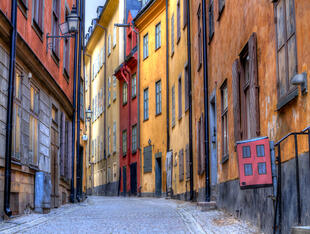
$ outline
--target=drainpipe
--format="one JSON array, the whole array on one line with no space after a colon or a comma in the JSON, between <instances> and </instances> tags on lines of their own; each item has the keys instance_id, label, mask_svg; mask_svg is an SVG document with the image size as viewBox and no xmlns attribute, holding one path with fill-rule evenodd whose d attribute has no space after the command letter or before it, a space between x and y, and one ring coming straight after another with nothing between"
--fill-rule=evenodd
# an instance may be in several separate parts
<instances>
[{"instance_id":1,"label":"drainpipe","mask_svg":"<svg viewBox=\"0 0 310 234\"><path fill-rule=\"evenodd\" d=\"M83 11L84 5L84 0L80 0L81 2L80 7L80 11L79 9L81 20L80 18L79 29L79 51L78 60L78 78L77 99L77 138L76 143L77 161L77 165L80 167L77 167L77 174L76 178L77 192L76 199L80 202L81 198L82 184L82 177L80 151L80 93L81 83L80 85L81 77L81 54L82 50L81 45L82 47L82 40L83 28L84 14L83 16L84 9Z\"/></svg>"},{"instance_id":2,"label":"drainpipe","mask_svg":"<svg viewBox=\"0 0 310 234\"><path fill-rule=\"evenodd\" d=\"M13 99L14 89L15 73L16 51L17 21L17 0L13 0L12 3L11 15L12 29L11 39L10 58L9 77L8 100L7 120L6 133L5 166L5 174L4 197L4 211L6 215L10 217L12 214L10 207L10 200L11 178L11 158L12 150L11 146L12 142L12 128L13 106Z\"/></svg>"},{"instance_id":3,"label":"drainpipe","mask_svg":"<svg viewBox=\"0 0 310 234\"><path fill-rule=\"evenodd\" d=\"M74 198L75 198L74 176L75 166L75 124L76 104L76 93L77 65L77 56L78 44L77 46L78 40L78 36L76 32L75 36L75 40L74 59L74 71L73 90L73 108L72 127L72 166L71 185L70 196L70 200L73 204L75 202ZM79 9L79 0L76 0L76 8Z\"/></svg>"},{"instance_id":4,"label":"drainpipe","mask_svg":"<svg viewBox=\"0 0 310 234\"><path fill-rule=\"evenodd\" d=\"M204 133L205 149L205 170L206 178L205 176L206 196L206 201L209 202L210 200L210 177L209 172L210 168L209 153L209 117L208 86L208 75L207 54L207 37L206 16L206 1L202 0L202 8L203 30L203 64L204 86L204 117L205 129Z\"/></svg>"},{"instance_id":5,"label":"drainpipe","mask_svg":"<svg viewBox=\"0 0 310 234\"><path fill-rule=\"evenodd\" d=\"M90 73L89 80L89 105L91 108L92 110L91 101L91 93L92 95L91 88L91 75L92 59L91 55L88 54L84 52L84 56L86 56L90 58L89 75ZM92 131L92 120L90 120L89 123L89 137L88 141L89 147L89 159L90 157L91 151L91 147ZM92 177L91 186L91 192L93 188L93 179ZM94 164L90 163L91 167L91 171L92 173L92 169L93 165ZM84 71L85 71L85 62L84 64ZM84 76L85 76L85 72L84 72ZM86 119L86 123L87 125L87 121Z\"/></svg>"},{"instance_id":6,"label":"drainpipe","mask_svg":"<svg viewBox=\"0 0 310 234\"><path fill-rule=\"evenodd\" d=\"M168 0L166 0L166 114L166 123L167 141L167 152L170 151L170 144L169 127L169 42L168 44L169 40L168 21Z\"/></svg>"},{"instance_id":7,"label":"drainpipe","mask_svg":"<svg viewBox=\"0 0 310 234\"><path fill-rule=\"evenodd\" d=\"M193 181L193 160L192 131L192 95L191 76L191 44L190 17L190 4L189 0L187 0L187 43L188 63L188 74L189 80L188 78L189 96L189 141L190 171L190 200L194 200Z\"/></svg>"}]
</instances>

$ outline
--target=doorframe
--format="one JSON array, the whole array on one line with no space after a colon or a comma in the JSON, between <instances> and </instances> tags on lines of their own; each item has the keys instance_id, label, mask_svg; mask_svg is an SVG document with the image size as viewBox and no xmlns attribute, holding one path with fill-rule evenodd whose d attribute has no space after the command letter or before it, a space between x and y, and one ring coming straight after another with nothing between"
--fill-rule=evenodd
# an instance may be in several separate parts
<instances>
[{"instance_id":1,"label":"doorframe","mask_svg":"<svg viewBox=\"0 0 310 234\"><path fill-rule=\"evenodd\" d=\"M159 153L155 154L155 196L160 196L158 197L162 196L162 178L163 180L162 173L162 153ZM156 167L158 163L156 162L159 161L160 163L160 194L157 194L156 177Z\"/></svg>"},{"instance_id":2,"label":"doorframe","mask_svg":"<svg viewBox=\"0 0 310 234\"><path fill-rule=\"evenodd\" d=\"M209 98L209 121L210 137L209 135L210 143L210 150L212 153L209 155L211 155L210 162L211 160L210 167L210 173L211 177L210 184L212 186L217 185L218 181L218 159L217 146L218 148L217 131L218 128L217 123L217 112L216 107L217 109L216 94L216 90L214 89ZM215 167L216 177L216 183L214 184L212 184L213 179L212 176L212 170L214 169L212 163L213 160L212 159L213 148L212 145L213 145L212 138L214 129L211 128L214 126L215 126L215 133L216 131L215 140L215 147L216 163ZM212 193L212 189L211 187L211 191ZM212 107L213 105L214 107L214 108Z\"/></svg>"}]
</instances>

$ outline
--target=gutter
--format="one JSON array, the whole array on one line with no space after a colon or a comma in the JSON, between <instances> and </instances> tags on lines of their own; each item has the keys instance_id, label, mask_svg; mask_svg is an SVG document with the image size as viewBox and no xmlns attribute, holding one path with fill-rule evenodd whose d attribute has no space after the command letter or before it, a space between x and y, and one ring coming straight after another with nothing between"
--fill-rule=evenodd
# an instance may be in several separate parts
<instances>
[{"instance_id":1,"label":"gutter","mask_svg":"<svg viewBox=\"0 0 310 234\"><path fill-rule=\"evenodd\" d=\"M170 151L170 141L169 124L169 85L169 33L168 24L169 26L168 19L168 0L166 0L166 123L167 141L167 152Z\"/></svg>"},{"instance_id":2,"label":"gutter","mask_svg":"<svg viewBox=\"0 0 310 234\"><path fill-rule=\"evenodd\" d=\"M207 53L207 40L206 9L206 0L202 0L202 9L203 31L203 72L204 78L204 117L205 129L204 133L205 153L205 170L206 178L205 176L206 196L206 201L209 202L210 200L210 177L209 172L210 168L209 151L209 117L208 86L208 74Z\"/></svg>"},{"instance_id":3,"label":"gutter","mask_svg":"<svg viewBox=\"0 0 310 234\"><path fill-rule=\"evenodd\" d=\"M189 91L189 143L190 171L190 200L194 200L193 181L193 151L192 132L192 95L191 76L191 40L190 21L190 4L189 0L187 0L187 43L188 63L188 74L189 80L188 78L189 85L188 83Z\"/></svg>"},{"instance_id":4,"label":"gutter","mask_svg":"<svg viewBox=\"0 0 310 234\"><path fill-rule=\"evenodd\" d=\"M8 95L8 107L7 114L6 137L5 160L5 173L4 196L4 211L6 215L10 217L12 216L12 212L10 208L10 201L11 179L11 161L12 147L11 149L12 141L12 128L13 106L14 85L15 81L15 72L16 52L16 48L17 26L17 0L12 0L11 18L12 24L11 42L10 55L9 80Z\"/></svg>"}]
</instances>

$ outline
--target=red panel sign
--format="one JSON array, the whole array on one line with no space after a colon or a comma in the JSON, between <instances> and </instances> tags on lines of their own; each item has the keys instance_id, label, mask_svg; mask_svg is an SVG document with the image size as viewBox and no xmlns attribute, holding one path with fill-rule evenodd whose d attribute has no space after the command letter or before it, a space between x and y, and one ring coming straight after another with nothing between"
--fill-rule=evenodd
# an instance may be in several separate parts
<instances>
[{"instance_id":1,"label":"red panel sign","mask_svg":"<svg viewBox=\"0 0 310 234\"><path fill-rule=\"evenodd\" d=\"M269 141L267 137L259 138L243 141L237 142L237 152L238 156L239 168L240 188L242 189L263 187L272 186L272 175L270 154L270 150Z\"/></svg>"}]
</instances>

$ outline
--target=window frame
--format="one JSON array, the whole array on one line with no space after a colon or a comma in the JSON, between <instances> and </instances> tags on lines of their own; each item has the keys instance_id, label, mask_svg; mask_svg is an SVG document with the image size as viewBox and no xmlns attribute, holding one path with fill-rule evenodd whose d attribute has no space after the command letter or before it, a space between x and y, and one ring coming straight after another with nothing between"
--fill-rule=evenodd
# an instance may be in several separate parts
<instances>
[{"instance_id":1,"label":"window frame","mask_svg":"<svg viewBox=\"0 0 310 234\"><path fill-rule=\"evenodd\" d=\"M125 156L127 155L127 137L128 139L127 134L127 129L124 129L122 132L122 155ZM126 139L124 141L124 135Z\"/></svg>"},{"instance_id":2,"label":"window frame","mask_svg":"<svg viewBox=\"0 0 310 234\"><path fill-rule=\"evenodd\" d=\"M221 153L222 159L222 163L225 163L229 158L229 144L228 129L229 131L228 124L228 105L229 107L228 100L228 90L227 79L225 79L225 80L221 86L220 88L221 96L221 125L222 131L221 129L222 143L222 155ZM227 101L227 107L224 108L224 92L225 88L227 93L227 98L226 103ZM224 128L227 128L226 129L226 137L225 135L224 131L225 132ZM225 142L226 140L226 146L225 144L224 140ZM225 123L225 127L224 126Z\"/></svg>"},{"instance_id":3,"label":"window frame","mask_svg":"<svg viewBox=\"0 0 310 234\"><path fill-rule=\"evenodd\" d=\"M225 7L226 1L227 0L218 0L218 16L217 20L219 21L221 17ZM221 3L223 3L222 7L221 4Z\"/></svg>"},{"instance_id":4,"label":"window frame","mask_svg":"<svg viewBox=\"0 0 310 234\"><path fill-rule=\"evenodd\" d=\"M41 40L43 43L44 27L44 0L33 0L32 3L33 3L32 6L32 26L34 30ZM40 14L40 8L42 9ZM38 6L34 6L37 4L38 4Z\"/></svg>"},{"instance_id":5,"label":"window frame","mask_svg":"<svg viewBox=\"0 0 310 234\"><path fill-rule=\"evenodd\" d=\"M148 37L148 33L146 33L143 37L143 60L147 59L149 55L149 52L148 43L149 45L148 41L149 43Z\"/></svg>"},{"instance_id":6,"label":"window frame","mask_svg":"<svg viewBox=\"0 0 310 234\"><path fill-rule=\"evenodd\" d=\"M149 89L148 87L144 89L143 94L143 113L144 121L147 121L149 118Z\"/></svg>"},{"instance_id":7,"label":"window frame","mask_svg":"<svg viewBox=\"0 0 310 234\"><path fill-rule=\"evenodd\" d=\"M134 73L133 75L132 73L131 80L131 84L132 82L131 89L131 97L133 100L136 96L137 94L136 90L137 92L136 87L136 81L137 81L136 77L136 73Z\"/></svg>"},{"instance_id":8,"label":"window frame","mask_svg":"<svg viewBox=\"0 0 310 234\"><path fill-rule=\"evenodd\" d=\"M155 102L155 110L156 116L161 114L162 112L162 94L161 96L162 91L161 80L158 80L155 84L155 96L156 94ZM158 89L159 87L159 91Z\"/></svg>"},{"instance_id":9,"label":"window frame","mask_svg":"<svg viewBox=\"0 0 310 234\"><path fill-rule=\"evenodd\" d=\"M159 49L160 47L161 49L161 22L159 22L155 27L155 51Z\"/></svg>"},{"instance_id":10,"label":"window frame","mask_svg":"<svg viewBox=\"0 0 310 234\"><path fill-rule=\"evenodd\" d=\"M127 104L128 100L128 86L126 82L123 82L122 89L122 102L123 106Z\"/></svg>"},{"instance_id":11,"label":"window frame","mask_svg":"<svg viewBox=\"0 0 310 234\"><path fill-rule=\"evenodd\" d=\"M137 151L137 124L134 124L132 127L132 154L135 154Z\"/></svg>"},{"instance_id":12,"label":"window frame","mask_svg":"<svg viewBox=\"0 0 310 234\"><path fill-rule=\"evenodd\" d=\"M182 74L180 74L178 78L178 120L181 120L182 118L182 102L183 104L182 99Z\"/></svg>"},{"instance_id":13,"label":"window frame","mask_svg":"<svg viewBox=\"0 0 310 234\"><path fill-rule=\"evenodd\" d=\"M181 12L180 5L180 0L178 0L177 3L177 39L176 43L178 44L181 38L181 18L180 13L181 15L180 10Z\"/></svg>"},{"instance_id":14,"label":"window frame","mask_svg":"<svg viewBox=\"0 0 310 234\"><path fill-rule=\"evenodd\" d=\"M294 77L289 77L288 64L289 64L288 45L289 41L295 36L295 52L296 72L295 74L298 74L298 60L297 51L296 28L296 19L295 0L293 0L293 9L294 15L293 20L294 26L292 34L289 37L287 34L287 21L286 0L279 0L274 3L275 30L276 34L275 46L276 50L276 57L277 89L277 110L281 110L287 104L298 96L298 87L290 84L290 80ZM284 24L285 31L284 29L285 39L283 45L278 46L279 42L278 31L277 8L281 1L283 1L284 7L284 20L285 26ZM285 49L285 59L286 91L281 97L280 95L280 89L279 87L281 82L279 72L279 53L281 49Z\"/></svg>"},{"instance_id":15,"label":"window frame","mask_svg":"<svg viewBox=\"0 0 310 234\"><path fill-rule=\"evenodd\" d=\"M174 42L175 44L174 37L174 12L171 17L171 30L170 34L171 44L171 58L174 54Z\"/></svg>"},{"instance_id":16,"label":"window frame","mask_svg":"<svg viewBox=\"0 0 310 234\"><path fill-rule=\"evenodd\" d=\"M208 27L209 31L208 29L209 38L209 42L210 44L214 35L214 0L210 0L208 8L208 24L209 22L208 26L210 27Z\"/></svg>"}]
</instances>

